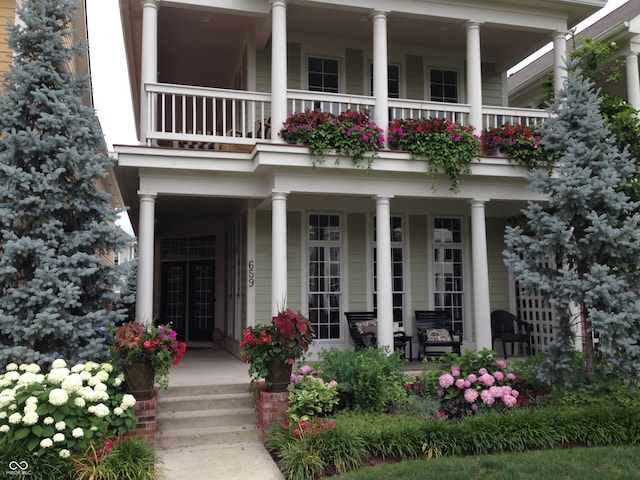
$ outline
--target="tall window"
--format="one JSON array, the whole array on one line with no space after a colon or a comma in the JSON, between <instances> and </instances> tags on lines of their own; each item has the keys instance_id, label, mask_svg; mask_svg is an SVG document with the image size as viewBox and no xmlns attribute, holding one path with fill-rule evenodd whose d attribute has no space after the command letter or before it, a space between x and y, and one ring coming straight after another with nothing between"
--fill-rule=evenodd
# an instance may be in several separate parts
<instances>
[{"instance_id":1,"label":"tall window","mask_svg":"<svg viewBox=\"0 0 640 480\"><path fill-rule=\"evenodd\" d=\"M400 69L399 65L395 64L389 64L388 67L388 98L400 98ZM373 64L370 64L370 95L374 96L373 79Z\"/></svg>"},{"instance_id":2,"label":"tall window","mask_svg":"<svg viewBox=\"0 0 640 480\"><path fill-rule=\"evenodd\" d=\"M458 76L457 71L453 70L435 69L430 69L430 100L433 101L454 103L458 103Z\"/></svg>"},{"instance_id":3,"label":"tall window","mask_svg":"<svg viewBox=\"0 0 640 480\"><path fill-rule=\"evenodd\" d=\"M434 252L434 305L436 309L449 311L452 319L454 333L461 335L463 331L464 307L463 248L462 219L456 218L435 217L434 222L433 236Z\"/></svg>"},{"instance_id":4,"label":"tall window","mask_svg":"<svg viewBox=\"0 0 640 480\"><path fill-rule=\"evenodd\" d=\"M340 339L341 283L341 256L342 250L341 219L339 214L310 214L308 224L308 305L309 319L318 340Z\"/></svg>"},{"instance_id":5,"label":"tall window","mask_svg":"<svg viewBox=\"0 0 640 480\"><path fill-rule=\"evenodd\" d=\"M404 299L405 295L404 274L404 243L403 218L399 216L390 216L391 243L392 279L392 292L393 314L394 327L401 329L404 327ZM374 215L373 226L373 260L374 284L373 301L374 307L377 307L377 243L376 218Z\"/></svg>"}]
</instances>

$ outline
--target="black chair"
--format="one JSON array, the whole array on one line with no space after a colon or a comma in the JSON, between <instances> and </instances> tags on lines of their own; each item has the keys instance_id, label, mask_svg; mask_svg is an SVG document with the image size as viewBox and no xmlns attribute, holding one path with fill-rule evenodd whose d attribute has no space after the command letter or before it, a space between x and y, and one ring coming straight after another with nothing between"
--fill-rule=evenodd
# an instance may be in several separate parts
<instances>
[{"instance_id":1,"label":"black chair","mask_svg":"<svg viewBox=\"0 0 640 480\"><path fill-rule=\"evenodd\" d=\"M376 346L377 342L377 319L375 311L358 311L356 312L344 312L348 325L350 334L355 346L356 351L367 347Z\"/></svg>"},{"instance_id":2,"label":"black chair","mask_svg":"<svg viewBox=\"0 0 640 480\"><path fill-rule=\"evenodd\" d=\"M419 342L418 361L423 354L425 357L442 355L447 352L441 347L450 347L453 352L459 355L461 352L461 342L454 337L450 312L445 310L415 310L416 326ZM436 351L431 350L435 347Z\"/></svg>"},{"instance_id":3,"label":"black chair","mask_svg":"<svg viewBox=\"0 0 640 480\"><path fill-rule=\"evenodd\" d=\"M511 343L511 355L514 356L514 343L520 344L525 343L527 355L531 355L531 325L530 323L520 319L515 315L507 311L501 310L497 310L491 313L492 345L492 350L495 339L500 338L502 342L503 351L505 360L507 357L506 343Z\"/></svg>"}]
</instances>

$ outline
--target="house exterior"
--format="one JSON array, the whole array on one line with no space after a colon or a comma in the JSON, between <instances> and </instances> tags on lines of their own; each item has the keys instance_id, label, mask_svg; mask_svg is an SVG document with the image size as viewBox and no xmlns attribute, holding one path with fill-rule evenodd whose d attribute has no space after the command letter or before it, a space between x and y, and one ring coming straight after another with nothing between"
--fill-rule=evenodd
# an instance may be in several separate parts
<instances>
[{"instance_id":1,"label":"house exterior","mask_svg":"<svg viewBox=\"0 0 640 480\"><path fill-rule=\"evenodd\" d=\"M638 54L640 50L640 0L628 0L628 1L576 35L576 38L569 38L566 43L566 50L570 52L580 44L580 38L590 38L604 42L614 42L616 46L611 61L622 60L625 66L621 69L622 77L614 83L601 81L597 86L620 98L627 100L636 110L640 109L640 72L638 64ZM542 83L545 77L553 68L553 52L548 52L512 75L508 79L509 102L511 106L525 107L537 105L544 97Z\"/></svg>"},{"instance_id":2,"label":"house exterior","mask_svg":"<svg viewBox=\"0 0 640 480\"><path fill-rule=\"evenodd\" d=\"M417 348L414 310L445 309L451 312L454 330L463 340L463 349L491 348L490 311L498 309L516 310L518 292L502 260L504 228L530 200L545 200L529 190L525 171L499 156L479 156L455 193L443 173L427 176L428 159L411 159L407 152L382 148L367 171L329 153L319 164L306 146L287 144L277 133L289 114L307 109L337 112L368 109L376 123L386 131L391 119L447 116L476 130L506 122L532 124L546 117L544 110L508 107L507 69L552 40L556 49L554 65L561 86L566 32L607 3L603 0L448 1L408 0L384 1L284 0L119 0L140 144L115 146L117 179L140 243L136 320L169 322L189 344L209 344L214 327L223 331L226 349L238 356L242 327L268 322L285 305L308 316L318 339L312 353L326 347L351 348L344 311L377 310L379 344L393 346L393 331L404 330ZM546 315L532 299L529 307L540 319ZM542 345L547 327L541 324L535 334Z\"/></svg>"}]
</instances>

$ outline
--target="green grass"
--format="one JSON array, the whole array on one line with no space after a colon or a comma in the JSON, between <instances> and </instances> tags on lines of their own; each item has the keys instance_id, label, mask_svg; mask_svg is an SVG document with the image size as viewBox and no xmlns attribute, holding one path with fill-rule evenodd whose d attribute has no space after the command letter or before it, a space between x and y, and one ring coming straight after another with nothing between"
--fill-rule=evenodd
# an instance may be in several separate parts
<instances>
[{"instance_id":1,"label":"green grass","mask_svg":"<svg viewBox=\"0 0 640 480\"><path fill-rule=\"evenodd\" d=\"M638 460L640 456L640 446L624 446L562 449L493 455L481 455L469 457L444 457L428 460L415 460L364 468L341 476L331 477L341 480L420 480L427 479L450 480L471 480L475 479L510 480L623 480L640 479Z\"/></svg>"}]
</instances>

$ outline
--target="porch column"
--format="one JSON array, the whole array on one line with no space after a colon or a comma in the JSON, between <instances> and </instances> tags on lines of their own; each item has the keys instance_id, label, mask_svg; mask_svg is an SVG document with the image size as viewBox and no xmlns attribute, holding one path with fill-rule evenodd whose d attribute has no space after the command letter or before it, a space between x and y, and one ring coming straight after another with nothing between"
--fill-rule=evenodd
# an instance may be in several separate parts
<instances>
[{"instance_id":1,"label":"porch column","mask_svg":"<svg viewBox=\"0 0 640 480\"><path fill-rule=\"evenodd\" d=\"M553 36L554 66L554 91L557 92L562 89L567 78L566 61L566 32L556 31Z\"/></svg>"},{"instance_id":2,"label":"porch column","mask_svg":"<svg viewBox=\"0 0 640 480\"><path fill-rule=\"evenodd\" d=\"M472 275L473 289L474 317L475 327L476 349L481 350L484 348L491 349L490 299L489 290L488 262L487 249L485 215L485 200L475 199L471 201L472 255L473 277Z\"/></svg>"},{"instance_id":3,"label":"porch column","mask_svg":"<svg viewBox=\"0 0 640 480\"><path fill-rule=\"evenodd\" d=\"M392 287L391 243L390 220L390 196L386 196L378 195L376 199L376 240L377 244L376 253L377 303L377 341L379 346L384 347L388 347L389 351L393 351L393 310Z\"/></svg>"},{"instance_id":4,"label":"porch column","mask_svg":"<svg viewBox=\"0 0 640 480\"><path fill-rule=\"evenodd\" d=\"M627 53L626 58L627 95L628 101L636 110L640 110L640 79L638 63L638 52L632 51Z\"/></svg>"},{"instance_id":5,"label":"porch column","mask_svg":"<svg viewBox=\"0 0 640 480\"><path fill-rule=\"evenodd\" d=\"M466 26L466 31L467 81L467 103L470 104L469 125L473 127L478 135L482 129L482 87L481 64L480 33L480 22L469 21Z\"/></svg>"},{"instance_id":6,"label":"porch column","mask_svg":"<svg viewBox=\"0 0 640 480\"><path fill-rule=\"evenodd\" d=\"M271 0L272 22L272 34L271 99L271 142L284 143L278 134L280 127L287 117L287 36L286 13L288 0Z\"/></svg>"},{"instance_id":7,"label":"porch column","mask_svg":"<svg viewBox=\"0 0 640 480\"><path fill-rule=\"evenodd\" d=\"M288 192L273 192L272 195L272 299L272 314L275 315L286 306L287 296L287 203L286 205Z\"/></svg>"},{"instance_id":8,"label":"porch column","mask_svg":"<svg viewBox=\"0 0 640 480\"><path fill-rule=\"evenodd\" d=\"M389 121L388 102L388 79L387 26L386 22L388 11L376 10L372 13L373 21L373 92L375 99L374 121L384 132L385 147L387 143L386 139L387 135Z\"/></svg>"},{"instance_id":9,"label":"porch column","mask_svg":"<svg viewBox=\"0 0 640 480\"><path fill-rule=\"evenodd\" d=\"M140 203L139 212L138 246L139 246L136 301L136 312L135 320L140 323L144 323L149 324L153 319L153 297L154 275L154 238L155 210L156 194L139 192L139 199Z\"/></svg>"},{"instance_id":10,"label":"porch column","mask_svg":"<svg viewBox=\"0 0 640 480\"><path fill-rule=\"evenodd\" d=\"M157 56L158 16L159 0L141 0L143 18L142 19L141 85L140 94L139 137L141 144L145 144L149 118L149 111L145 89L145 84L157 82Z\"/></svg>"}]
</instances>

